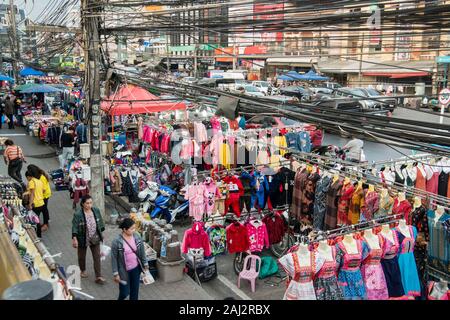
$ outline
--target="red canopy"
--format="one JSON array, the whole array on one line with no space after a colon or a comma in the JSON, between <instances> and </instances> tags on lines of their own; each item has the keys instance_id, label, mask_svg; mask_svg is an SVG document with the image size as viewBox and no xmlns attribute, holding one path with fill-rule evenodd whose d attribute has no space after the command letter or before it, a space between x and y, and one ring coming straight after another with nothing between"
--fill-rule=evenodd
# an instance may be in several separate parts
<instances>
[{"instance_id":1,"label":"red canopy","mask_svg":"<svg viewBox=\"0 0 450 320\"><path fill-rule=\"evenodd\" d=\"M125 86L121 86L119 90L101 102L101 109L111 115L117 116L118 115L150 113L177 110L186 110L186 104L181 101L164 101L160 98L152 94L146 90L140 87L132 85L127 85Z\"/></svg>"}]
</instances>

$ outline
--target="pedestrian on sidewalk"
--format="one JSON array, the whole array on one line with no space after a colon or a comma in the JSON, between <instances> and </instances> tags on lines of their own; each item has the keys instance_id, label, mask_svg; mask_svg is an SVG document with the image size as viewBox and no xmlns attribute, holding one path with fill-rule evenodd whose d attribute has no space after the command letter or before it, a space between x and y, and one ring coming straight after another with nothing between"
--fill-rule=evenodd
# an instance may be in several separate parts
<instances>
[{"instance_id":1,"label":"pedestrian on sidewalk","mask_svg":"<svg viewBox=\"0 0 450 320\"><path fill-rule=\"evenodd\" d=\"M9 120L8 125L9 129L14 129L14 104L9 95L6 97L5 106L5 114Z\"/></svg>"},{"instance_id":2,"label":"pedestrian on sidewalk","mask_svg":"<svg viewBox=\"0 0 450 320\"><path fill-rule=\"evenodd\" d=\"M31 164L27 166L27 171L31 173L33 177L40 180L43 184L43 188L44 206L44 216L50 217L49 216L48 203L49 199L52 195L49 181L50 179L47 173L36 165ZM51 220L48 217L48 222ZM48 223L47 226L48 227L49 227Z\"/></svg>"},{"instance_id":3,"label":"pedestrian on sidewalk","mask_svg":"<svg viewBox=\"0 0 450 320\"><path fill-rule=\"evenodd\" d=\"M88 276L86 270L86 259L87 247L89 247L93 256L95 276L96 278L95 282L98 284L103 284L106 282L101 273L101 261L100 246L104 239L103 234L105 227L99 208L93 207L93 200L91 196L87 195L81 199L81 208L75 212L72 222L72 246L77 249L78 261L81 272L81 278L87 278Z\"/></svg>"},{"instance_id":4,"label":"pedestrian on sidewalk","mask_svg":"<svg viewBox=\"0 0 450 320\"><path fill-rule=\"evenodd\" d=\"M122 230L122 233L113 240L111 247L111 251L112 269L115 282L119 284L119 295L118 300L124 300L129 296L129 300L138 300L141 273L148 271L148 263L146 257L143 240L135 232L135 222L129 218L125 218L119 226Z\"/></svg>"},{"instance_id":5,"label":"pedestrian on sidewalk","mask_svg":"<svg viewBox=\"0 0 450 320\"><path fill-rule=\"evenodd\" d=\"M70 131L68 127L64 127L60 139L60 146L62 149L62 153L59 157L60 163L60 167L64 170L66 166L68 161L72 159L74 156L74 136L72 131Z\"/></svg>"},{"instance_id":6,"label":"pedestrian on sidewalk","mask_svg":"<svg viewBox=\"0 0 450 320\"><path fill-rule=\"evenodd\" d=\"M31 172L27 171L25 175L28 181L28 186L27 190L29 194L29 202L27 208L28 210L32 210L40 217L41 212L43 216L43 223L40 228L41 231L44 232L48 229L49 217L44 208L45 207L44 196L44 186L42 181L33 176ZM40 234L37 235L40 237Z\"/></svg>"},{"instance_id":7,"label":"pedestrian on sidewalk","mask_svg":"<svg viewBox=\"0 0 450 320\"><path fill-rule=\"evenodd\" d=\"M5 119L3 119L4 112L5 108L5 100L3 96L1 96L0 99L0 129L2 129L2 126L3 120L5 120L6 123L6 119Z\"/></svg>"},{"instance_id":8,"label":"pedestrian on sidewalk","mask_svg":"<svg viewBox=\"0 0 450 320\"><path fill-rule=\"evenodd\" d=\"M20 183L22 187L26 187L25 186L22 179L21 173L22 167L24 162L26 162L24 157L23 152L21 147L14 144L14 143L11 139L7 139L4 143L6 147L4 154L4 159L5 163L8 167L8 175L12 178Z\"/></svg>"}]
</instances>

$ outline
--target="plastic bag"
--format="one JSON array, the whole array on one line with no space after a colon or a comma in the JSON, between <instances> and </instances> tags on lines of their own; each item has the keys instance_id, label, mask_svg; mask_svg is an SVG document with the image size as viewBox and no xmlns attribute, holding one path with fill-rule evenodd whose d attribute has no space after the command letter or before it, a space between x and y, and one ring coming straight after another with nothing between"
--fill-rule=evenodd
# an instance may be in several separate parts
<instances>
[{"instance_id":1,"label":"plastic bag","mask_svg":"<svg viewBox=\"0 0 450 320\"><path fill-rule=\"evenodd\" d=\"M110 247L103 244L102 243L100 249L101 261L103 261L107 258L106 257L110 255L111 249Z\"/></svg>"},{"instance_id":2,"label":"plastic bag","mask_svg":"<svg viewBox=\"0 0 450 320\"><path fill-rule=\"evenodd\" d=\"M148 270L142 273L141 274L141 279L144 285L148 285L154 283L155 281L153 277L149 271Z\"/></svg>"}]
</instances>

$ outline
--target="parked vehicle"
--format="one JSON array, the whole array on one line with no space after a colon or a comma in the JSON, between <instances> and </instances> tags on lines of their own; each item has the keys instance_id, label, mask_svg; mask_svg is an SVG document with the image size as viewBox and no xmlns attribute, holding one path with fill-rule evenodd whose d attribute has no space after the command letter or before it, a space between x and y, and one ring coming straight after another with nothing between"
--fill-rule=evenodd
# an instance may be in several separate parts
<instances>
[{"instance_id":1,"label":"parked vehicle","mask_svg":"<svg viewBox=\"0 0 450 320\"><path fill-rule=\"evenodd\" d=\"M266 81L253 81L252 84L253 86L257 87L260 91L264 93L268 96L269 95L278 94L278 88L273 87L270 82Z\"/></svg>"},{"instance_id":2,"label":"parked vehicle","mask_svg":"<svg viewBox=\"0 0 450 320\"><path fill-rule=\"evenodd\" d=\"M197 81L199 80L194 77L186 77L181 80L181 81L185 83L192 84L199 82Z\"/></svg>"},{"instance_id":3,"label":"parked vehicle","mask_svg":"<svg viewBox=\"0 0 450 320\"><path fill-rule=\"evenodd\" d=\"M396 98L394 97L389 97L384 95L380 92L372 88L356 88L358 89L364 93L366 97L372 98L377 100L378 101L374 101L375 105L375 107L387 109L392 112L393 112L396 107L398 103Z\"/></svg>"},{"instance_id":4,"label":"parked vehicle","mask_svg":"<svg viewBox=\"0 0 450 320\"><path fill-rule=\"evenodd\" d=\"M241 90L247 85L251 85L251 82L246 80L235 80L235 90Z\"/></svg>"},{"instance_id":5,"label":"parked vehicle","mask_svg":"<svg viewBox=\"0 0 450 320\"><path fill-rule=\"evenodd\" d=\"M302 101L309 101L313 95L314 93L308 88L303 87L299 86L290 86L286 87L280 88L280 93L283 95L295 97Z\"/></svg>"},{"instance_id":6,"label":"parked vehicle","mask_svg":"<svg viewBox=\"0 0 450 320\"><path fill-rule=\"evenodd\" d=\"M345 88L340 88L334 91L334 96L337 97L344 97L353 98L359 101L359 102L363 108L364 109L374 109L378 107L379 109L379 105L373 100L363 99L367 97L365 92L358 88L343 87Z\"/></svg>"},{"instance_id":7,"label":"parked vehicle","mask_svg":"<svg viewBox=\"0 0 450 320\"><path fill-rule=\"evenodd\" d=\"M277 117L261 115L257 115L257 116L252 117L246 121L246 129L270 128L280 128L278 129L284 128L287 126L291 126L296 124L300 122L282 117Z\"/></svg>"},{"instance_id":8,"label":"parked vehicle","mask_svg":"<svg viewBox=\"0 0 450 320\"><path fill-rule=\"evenodd\" d=\"M251 85L246 85L248 86L244 86L244 94L255 97L265 97L265 94L262 92L256 87Z\"/></svg>"}]
</instances>

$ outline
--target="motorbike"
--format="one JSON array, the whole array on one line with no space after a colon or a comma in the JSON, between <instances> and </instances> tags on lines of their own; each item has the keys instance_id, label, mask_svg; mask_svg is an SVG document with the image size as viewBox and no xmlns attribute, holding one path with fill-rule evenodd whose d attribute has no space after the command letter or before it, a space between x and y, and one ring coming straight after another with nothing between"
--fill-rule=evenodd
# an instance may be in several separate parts
<instances>
[{"instance_id":1,"label":"motorbike","mask_svg":"<svg viewBox=\"0 0 450 320\"><path fill-rule=\"evenodd\" d=\"M169 223L174 223L176 219L179 220L188 217L189 207L189 201L183 198L185 197L175 190L168 186L159 186L159 194L156 198L154 204L154 208L151 212L150 215L152 219L157 218L161 218L165 219Z\"/></svg>"},{"instance_id":2,"label":"motorbike","mask_svg":"<svg viewBox=\"0 0 450 320\"><path fill-rule=\"evenodd\" d=\"M146 188L140 192L139 191L138 197L140 200L141 204L141 208L143 212L151 213L154 210L155 206L155 201L157 198L159 194L159 186L156 182L152 182L151 181L147 182L147 188Z\"/></svg>"}]
</instances>

